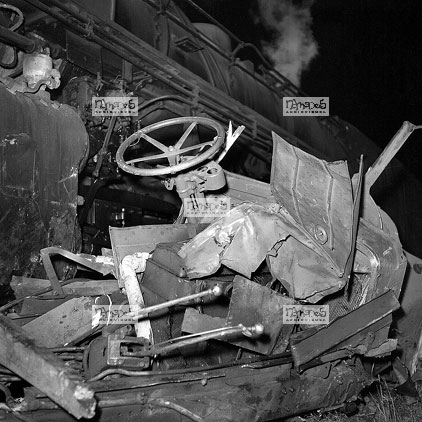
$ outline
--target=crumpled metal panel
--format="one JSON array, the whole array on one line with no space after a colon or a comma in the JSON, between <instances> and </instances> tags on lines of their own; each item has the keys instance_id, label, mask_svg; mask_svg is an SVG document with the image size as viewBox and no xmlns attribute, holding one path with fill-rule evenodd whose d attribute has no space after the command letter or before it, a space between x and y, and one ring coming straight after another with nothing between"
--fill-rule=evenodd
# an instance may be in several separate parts
<instances>
[{"instance_id":1,"label":"crumpled metal panel","mask_svg":"<svg viewBox=\"0 0 422 422\"><path fill-rule=\"evenodd\" d=\"M300 228L301 226L309 239L315 246L319 253L330 262L338 276L342 276L352 245L353 198L351 182L346 162L340 161L330 163L315 157L291 145L277 134L273 133L273 158L272 163L271 186L273 194L277 199L287 210Z\"/></svg>"},{"instance_id":2,"label":"crumpled metal panel","mask_svg":"<svg viewBox=\"0 0 422 422\"><path fill-rule=\"evenodd\" d=\"M183 247L179 253L184 259L188 276L192 278L199 278L215 273L222 264L249 278L265 258L273 277L279 280L294 298L314 303L342 289L346 285L347 277L344 273L347 261L351 253L353 237L353 204L352 187L345 162L327 163L311 156L293 147L274 134L275 146L272 182L273 194L279 203L258 204L244 203L232 209L223 217L217 220ZM358 227L356 263L358 271L370 273L370 280L367 284L367 290L361 294L362 300L369 300L389 288L399 294L405 263L394 224L380 211L385 222L382 230L360 218Z\"/></svg>"},{"instance_id":3,"label":"crumpled metal panel","mask_svg":"<svg viewBox=\"0 0 422 422\"><path fill-rule=\"evenodd\" d=\"M397 338L402 351L401 359L407 367L412 375L420 368L422 360L422 309L421 305L422 291L422 260L406 251L407 264L407 269L400 302L401 306L402 312L398 317L396 322L397 328Z\"/></svg>"},{"instance_id":4,"label":"crumpled metal panel","mask_svg":"<svg viewBox=\"0 0 422 422\"><path fill-rule=\"evenodd\" d=\"M383 229L374 226L370 223L363 219L360 219L357 240L357 250L361 253L356 253L355 262L355 269L369 267L369 271L371 275L371 280L368 287L368 293L366 297L366 301L373 299L387 290L391 289L395 293L396 297L400 297L403 279L405 274L407 261L397 234L397 232L388 232L385 230L388 226L391 230L393 223L385 224ZM381 211L383 217L383 221L387 222L387 215Z\"/></svg>"},{"instance_id":5,"label":"crumpled metal panel","mask_svg":"<svg viewBox=\"0 0 422 422\"><path fill-rule=\"evenodd\" d=\"M263 324L264 328L264 334L257 339L244 336L240 339L230 339L229 342L243 348L264 354L281 353L285 351L289 342L290 335L294 328L293 324L283 325L283 306L294 304L294 299L288 297L280 294L269 288L246 278L239 276L235 276L233 283L233 290L231 296L229 310L227 317L227 326L235 326L238 324L242 324L246 326L252 326L257 323Z\"/></svg>"},{"instance_id":6,"label":"crumpled metal panel","mask_svg":"<svg viewBox=\"0 0 422 422\"><path fill-rule=\"evenodd\" d=\"M184 260L186 272L189 278L200 278L213 274L223 265L249 278L266 257L271 272L274 277L281 281L292 297L312 302L316 302L325 296L341 289L345 284L346 280L337 276L326 259L315 251L312 244L304 233L294 222L286 211L276 204L262 205L258 204L244 203L232 209L223 217L217 220L181 248L179 254Z\"/></svg>"},{"instance_id":7,"label":"crumpled metal panel","mask_svg":"<svg viewBox=\"0 0 422 422\"><path fill-rule=\"evenodd\" d=\"M268 265L273 276L280 281L289 292L292 297L314 303L326 296L336 292L343 288L346 282L344 278L339 278L329 266L326 260L312 250L305 246L294 237L289 237L280 247L277 251L277 255L268 254L267 261Z\"/></svg>"},{"instance_id":8,"label":"crumpled metal panel","mask_svg":"<svg viewBox=\"0 0 422 422\"><path fill-rule=\"evenodd\" d=\"M184 260L186 271L189 278L200 278L215 273L222 264L249 278L265 258L268 252L277 242L286 238L290 231L286 224L276 213L261 205L244 203L230 210L226 215L209 226L180 249L179 254Z\"/></svg>"},{"instance_id":9,"label":"crumpled metal panel","mask_svg":"<svg viewBox=\"0 0 422 422\"><path fill-rule=\"evenodd\" d=\"M17 275L44 277L39 257L39 249L54 244L74 252L78 250L79 228L76 221L78 178L79 166L86 154L88 146L88 136L82 121L72 108L30 94L12 93L0 85L0 216L0 234L9 241L0 250L0 284L8 284L13 271Z\"/></svg>"}]
</instances>

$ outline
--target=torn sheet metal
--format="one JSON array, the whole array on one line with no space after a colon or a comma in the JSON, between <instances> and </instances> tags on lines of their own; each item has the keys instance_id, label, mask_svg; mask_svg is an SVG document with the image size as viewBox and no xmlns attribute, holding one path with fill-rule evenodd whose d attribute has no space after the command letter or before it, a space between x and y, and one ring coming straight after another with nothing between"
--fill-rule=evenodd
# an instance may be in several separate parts
<instances>
[{"instance_id":1,"label":"torn sheet metal","mask_svg":"<svg viewBox=\"0 0 422 422\"><path fill-rule=\"evenodd\" d=\"M22 328L29 338L31 338L37 346L51 348L70 344L84 336L92 330L92 306L94 302L91 298L85 297L75 298L68 301L26 324Z\"/></svg>"},{"instance_id":2,"label":"torn sheet metal","mask_svg":"<svg viewBox=\"0 0 422 422\"><path fill-rule=\"evenodd\" d=\"M225 170L225 174L227 185L227 189L224 193L230 198L232 207L246 201L264 203L275 202L274 198L271 198L271 191L270 184L241 175L229 172Z\"/></svg>"},{"instance_id":3,"label":"torn sheet metal","mask_svg":"<svg viewBox=\"0 0 422 422\"><path fill-rule=\"evenodd\" d=\"M275 212L261 205L255 204L242 204L232 209L223 217L210 225L180 249L179 254L185 261L185 267L189 278L200 278L215 273L222 264L249 278L265 258L268 252L278 241L283 240L289 235L289 229L283 221ZM275 211L279 211L276 206Z\"/></svg>"},{"instance_id":4,"label":"torn sheet metal","mask_svg":"<svg viewBox=\"0 0 422 422\"><path fill-rule=\"evenodd\" d=\"M72 280L67 280L66 284L63 288L64 293L68 295L91 296L99 296L114 293L118 288L117 280L113 279L102 280L93 280L81 278L77 278ZM39 291L51 287L51 280L24 277L22 276L13 276L10 285L17 299L33 295L38 295Z\"/></svg>"},{"instance_id":5,"label":"torn sheet metal","mask_svg":"<svg viewBox=\"0 0 422 422\"><path fill-rule=\"evenodd\" d=\"M81 255L70 252L60 247L53 246L41 249L40 254L46 274L51 283L51 286L57 294L63 294L63 289L56 273L51 257L55 255L59 255L76 263L82 266L98 272L104 275L111 273L115 273L114 265L110 258L105 258L84 254Z\"/></svg>"},{"instance_id":6,"label":"torn sheet metal","mask_svg":"<svg viewBox=\"0 0 422 422\"><path fill-rule=\"evenodd\" d=\"M281 353L285 351L289 341L289 337L293 329L293 325L283 325L283 306L293 304L294 300L257 283L240 276L236 276L233 283L233 287L228 314L226 318L216 317L201 313L192 308L186 308L181 331L188 333L199 333L224 327L234 327L238 325L251 326L258 323L262 324L264 328L264 334L255 338L244 337L240 340L227 338L222 340L229 343L245 349L264 354Z\"/></svg>"},{"instance_id":7,"label":"torn sheet metal","mask_svg":"<svg viewBox=\"0 0 422 422\"><path fill-rule=\"evenodd\" d=\"M187 333L191 334L218 329L224 327L226 324L226 319L219 317L214 317L200 312L194 308L188 307L185 311L181 330L183 333Z\"/></svg>"},{"instance_id":8,"label":"torn sheet metal","mask_svg":"<svg viewBox=\"0 0 422 422\"><path fill-rule=\"evenodd\" d=\"M351 182L346 161L339 161L330 163L315 157L293 146L273 132L273 158L272 163L271 186L273 194L285 208L323 256L331 263L337 275L341 277L344 272L347 259L351 252L352 244L353 201Z\"/></svg>"},{"instance_id":9,"label":"torn sheet metal","mask_svg":"<svg viewBox=\"0 0 422 422\"><path fill-rule=\"evenodd\" d=\"M283 242L281 242L277 245L276 254L268 254L267 261L270 270L273 277L279 280L288 291L292 297L313 303L317 302L326 296L336 292L342 289L346 283L346 279L337 277L327 264L326 260L304 245L293 237L289 237Z\"/></svg>"},{"instance_id":10,"label":"torn sheet metal","mask_svg":"<svg viewBox=\"0 0 422 422\"><path fill-rule=\"evenodd\" d=\"M189 278L199 278L215 273L220 265L224 265L249 278L266 257L269 268L274 278L279 279L292 297L314 303L344 287L349 276L344 274L348 260L352 253L353 233L353 221L358 221L354 214L352 187L346 162L329 163L318 159L292 146L274 133L274 150L271 185L272 191L278 203L271 203L260 206L256 204L242 204L232 209L223 217L212 224L181 249L179 253L185 260L186 268Z\"/></svg>"},{"instance_id":11,"label":"torn sheet metal","mask_svg":"<svg viewBox=\"0 0 422 422\"><path fill-rule=\"evenodd\" d=\"M368 292L366 301L370 300L390 289L394 291L396 298L400 296L403 279L405 274L407 261L405 256L394 224L390 218L384 213L383 220L385 223L382 228L375 227L364 219L360 219L358 231L356 247L357 251L355 258L355 272L365 272L365 266L369 269L371 280L368 286Z\"/></svg>"},{"instance_id":12,"label":"torn sheet metal","mask_svg":"<svg viewBox=\"0 0 422 422\"><path fill-rule=\"evenodd\" d=\"M238 324L242 324L247 326L260 323L265 327L264 335L255 339L243 338L242 340L231 343L243 348L264 354L268 354L272 353L277 343L277 352L284 352L288 344L289 338L294 325L283 325L283 305L290 305L294 303L293 299L282 295L270 289L255 282L240 276L236 276L233 282L233 286L227 319L227 326L234 326Z\"/></svg>"},{"instance_id":13,"label":"torn sheet metal","mask_svg":"<svg viewBox=\"0 0 422 422\"><path fill-rule=\"evenodd\" d=\"M291 146L274 135L276 142L275 153L276 168L297 168L293 173L288 170L274 170L272 181L273 192L281 204L271 203L264 205L245 203L233 208L223 217L216 221L181 248L179 254L185 261L186 270L189 278L200 278L215 273L222 264L249 278L266 256L272 276L282 283L292 297L314 303L342 289L346 284L349 274L344 274L354 240L353 221L357 227L357 258L355 263L357 272L365 268L371 273L371 280L364 295L367 301L388 289L393 289L398 296L405 265L395 227L387 215L383 215L383 220L389 223L379 228L353 215L354 206L351 181L347 173L347 165L341 162L327 163L310 156Z\"/></svg>"},{"instance_id":14,"label":"torn sheet metal","mask_svg":"<svg viewBox=\"0 0 422 422\"><path fill-rule=\"evenodd\" d=\"M393 222L384 214L383 219L384 223L382 228L374 226L369 222L361 218L359 222L354 259L353 277L349 283L348 294L334 295L323 301L330 306L330 321L355 309L359 306L382 294L388 290L393 290L396 297L400 297L402 282L406 269L406 260Z\"/></svg>"},{"instance_id":15,"label":"torn sheet metal","mask_svg":"<svg viewBox=\"0 0 422 422\"><path fill-rule=\"evenodd\" d=\"M402 313L398 318L396 323L397 327L396 333L399 345L399 347L402 351L401 359L407 367L412 375L420 368L422 359L422 308L421 304L422 296L422 259L416 257L406 252L406 256L408 263L407 269L403 285L401 300L401 307Z\"/></svg>"},{"instance_id":16,"label":"torn sheet metal","mask_svg":"<svg viewBox=\"0 0 422 422\"><path fill-rule=\"evenodd\" d=\"M24 323L28 323L31 321L29 319L25 321L26 318L33 316L32 320L33 319L44 314L47 312L73 298L69 296L60 297L56 299L54 296L50 296L46 301L46 298L30 297L26 297L22 303L22 307L19 313L19 318L17 321L19 324L23 316Z\"/></svg>"},{"instance_id":17,"label":"torn sheet metal","mask_svg":"<svg viewBox=\"0 0 422 422\"><path fill-rule=\"evenodd\" d=\"M281 281L292 297L312 302L316 302L324 296L340 290L345 284L345 278L339 278L324 256L318 254L309 240L295 224L287 212L277 204L262 205L258 204L244 203L232 209L223 217L213 223L180 249L179 254L184 259L186 272L189 278L200 278L214 273L223 265L249 278L267 256L267 261L273 277Z\"/></svg>"},{"instance_id":18,"label":"torn sheet metal","mask_svg":"<svg viewBox=\"0 0 422 422\"><path fill-rule=\"evenodd\" d=\"M333 322L328 326L321 329L312 335L304 339L301 338L302 334L298 333L299 340L295 342L292 336L291 348L296 367L300 367L315 358L326 352L334 350L337 348L357 348L354 337L369 328L373 329L375 324L380 323L381 325L370 334L367 331L362 343L366 348L363 353L367 352L372 344L376 340L374 332L379 331L387 336L388 330L380 330L384 327L387 327L391 321L391 317L387 322L382 322L383 319L389 316L392 312L400 307L400 305L393 292L390 290ZM387 338L375 342L374 346L379 347Z\"/></svg>"}]
</instances>

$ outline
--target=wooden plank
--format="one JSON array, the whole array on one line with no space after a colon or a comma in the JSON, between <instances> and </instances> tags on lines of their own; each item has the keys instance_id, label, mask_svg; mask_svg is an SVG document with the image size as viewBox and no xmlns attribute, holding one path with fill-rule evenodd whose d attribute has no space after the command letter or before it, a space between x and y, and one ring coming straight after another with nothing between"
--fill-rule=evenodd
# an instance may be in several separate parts
<instances>
[{"instance_id":1,"label":"wooden plank","mask_svg":"<svg viewBox=\"0 0 422 422\"><path fill-rule=\"evenodd\" d=\"M77 418L92 418L95 413L96 403L93 390L66 367L63 361L47 350L39 348L30 340L20 327L7 317L0 315L0 363L7 368L15 373L47 395L51 399Z\"/></svg>"},{"instance_id":2,"label":"wooden plank","mask_svg":"<svg viewBox=\"0 0 422 422\"><path fill-rule=\"evenodd\" d=\"M24 332L32 339L37 346L42 347L56 347L65 345L71 343L85 334L90 332L92 328L92 309L93 301L87 297L74 298L62 304L41 316L33 320L22 327Z\"/></svg>"}]
</instances>

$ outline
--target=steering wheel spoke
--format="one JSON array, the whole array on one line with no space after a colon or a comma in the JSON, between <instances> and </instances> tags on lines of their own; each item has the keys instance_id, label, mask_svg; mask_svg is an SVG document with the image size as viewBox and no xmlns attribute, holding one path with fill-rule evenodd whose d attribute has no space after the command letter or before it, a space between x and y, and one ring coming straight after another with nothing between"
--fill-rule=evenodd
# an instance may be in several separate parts
<instances>
[{"instance_id":1,"label":"steering wheel spoke","mask_svg":"<svg viewBox=\"0 0 422 422\"><path fill-rule=\"evenodd\" d=\"M164 154L156 154L151 156L141 157L135 159L129 160L125 163L129 164L133 164L141 162L153 161L165 158L168 158L168 154L166 153L162 153Z\"/></svg>"},{"instance_id":2,"label":"steering wheel spoke","mask_svg":"<svg viewBox=\"0 0 422 422\"><path fill-rule=\"evenodd\" d=\"M213 145L214 141L209 141L211 142L206 142L188 147L180 150L169 150L165 153L133 159L126 162L128 164L132 164L140 162L152 161L165 158L168 158L172 166L178 163L172 164L172 158L180 157L182 155L187 152L189 152L209 146Z\"/></svg>"},{"instance_id":3,"label":"steering wheel spoke","mask_svg":"<svg viewBox=\"0 0 422 422\"><path fill-rule=\"evenodd\" d=\"M141 132L140 131L139 136L147 141L151 144L165 153L168 151L168 147L156 140L150 136L143 132Z\"/></svg>"},{"instance_id":4,"label":"steering wheel spoke","mask_svg":"<svg viewBox=\"0 0 422 422\"><path fill-rule=\"evenodd\" d=\"M187 129L183 134L179 140L174 146L175 149L177 150L181 148L188 137L191 133L193 129L197 126L197 124L196 122L192 122Z\"/></svg>"}]
</instances>

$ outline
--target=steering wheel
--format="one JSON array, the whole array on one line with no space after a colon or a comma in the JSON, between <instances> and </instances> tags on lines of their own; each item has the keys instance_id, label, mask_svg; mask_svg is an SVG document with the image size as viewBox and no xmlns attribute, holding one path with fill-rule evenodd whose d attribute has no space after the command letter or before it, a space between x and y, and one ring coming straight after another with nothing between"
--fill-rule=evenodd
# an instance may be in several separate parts
<instances>
[{"instance_id":1,"label":"steering wheel","mask_svg":"<svg viewBox=\"0 0 422 422\"><path fill-rule=\"evenodd\" d=\"M224 130L222 126L215 121L208 118L200 117L180 117L166 120L152 124L130 135L120 146L116 154L116 162L121 169L132 174L142 176L155 176L173 174L194 167L214 155L222 145L224 140ZM191 123L176 143L172 146L167 146L148 135L149 133L162 128L187 123ZM124 154L129 147L138 142L141 137L162 152L151 156L140 157L127 161L123 159ZM213 140L184 148L182 148L184 143L192 131L198 125L206 126L215 130L216 134ZM135 167L135 163L144 162L167 158L170 166L147 169ZM205 147L209 147L205 151L183 161L180 159L183 155L192 151L199 150Z\"/></svg>"}]
</instances>

